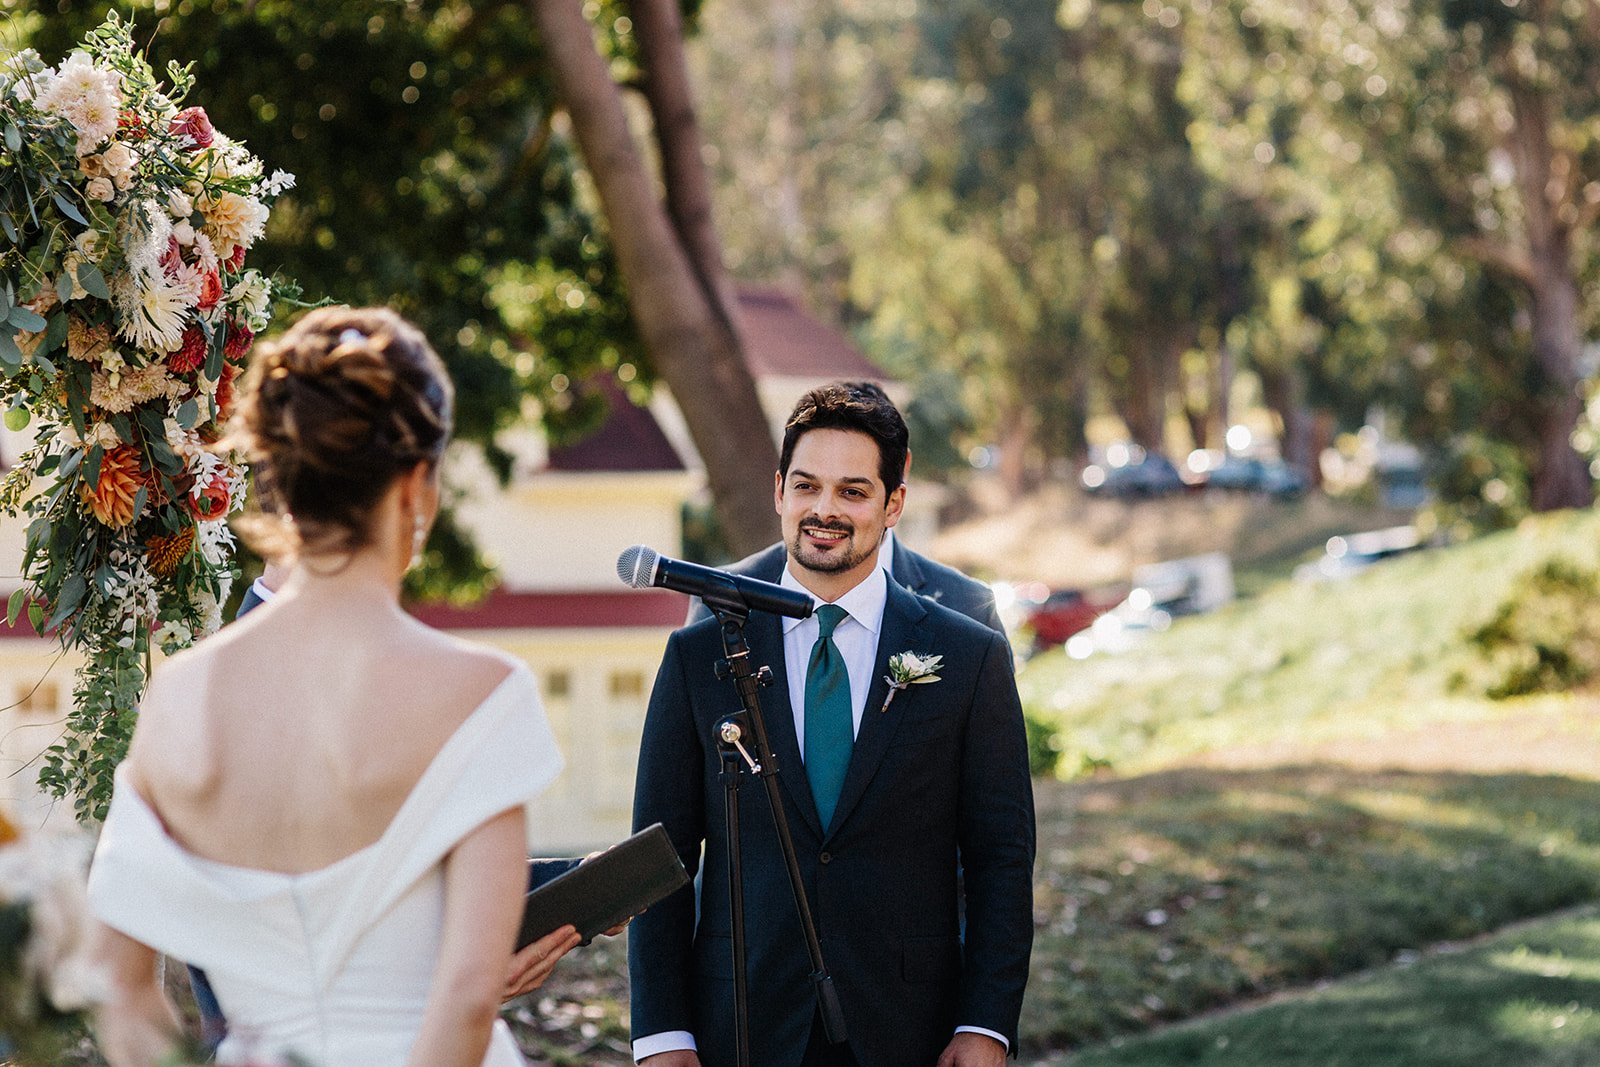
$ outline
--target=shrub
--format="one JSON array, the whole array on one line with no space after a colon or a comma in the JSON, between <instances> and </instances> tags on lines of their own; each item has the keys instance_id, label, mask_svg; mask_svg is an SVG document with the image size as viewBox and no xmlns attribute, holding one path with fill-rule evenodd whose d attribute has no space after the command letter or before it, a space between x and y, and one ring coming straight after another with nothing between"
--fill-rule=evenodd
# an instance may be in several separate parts
<instances>
[{"instance_id":1,"label":"shrub","mask_svg":"<svg viewBox=\"0 0 1600 1067\"><path fill-rule=\"evenodd\" d=\"M1493 699L1569 689L1600 675L1600 573L1564 558L1555 558L1515 580L1507 597L1488 622L1468 634L1468 640L1486 655L1490 668L1483 692Z\"/></svg>"}]
</instances>

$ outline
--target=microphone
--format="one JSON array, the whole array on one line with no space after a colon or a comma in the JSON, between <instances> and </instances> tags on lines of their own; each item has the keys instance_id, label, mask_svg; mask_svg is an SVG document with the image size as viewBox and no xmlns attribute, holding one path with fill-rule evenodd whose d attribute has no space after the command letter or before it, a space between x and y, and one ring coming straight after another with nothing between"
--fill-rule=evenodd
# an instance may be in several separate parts
<instances>
[{"instance_id":1,"label":"microphone","mask_svg":"<svg viewBox=\"0 0 1600 1067\"><path fill-rule=\"evenodd\" d=\"M618 558L618 575L624 584L638 590L658 586L700 597L709 608L729 611L742 616L753 610L794 618L807 618L813 613L814 601L810 594L721 570L661 556L654 550L640 544L624 550Z\"/></svg>"}]
</instances>

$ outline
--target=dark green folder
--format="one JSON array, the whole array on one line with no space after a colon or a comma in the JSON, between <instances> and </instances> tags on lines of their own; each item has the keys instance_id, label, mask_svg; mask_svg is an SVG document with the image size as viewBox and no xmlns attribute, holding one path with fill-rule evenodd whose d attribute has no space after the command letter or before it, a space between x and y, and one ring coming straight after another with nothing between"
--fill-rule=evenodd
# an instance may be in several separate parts
<instances>
[{"instance_id":1,"label":"dark green folder","mask_svg":"<svg viewBox=\"0 0 1600 1067\"><path fill-rule=\"evenodd\" d=\"M656 823L527 893L517 945L519 949L566 924L574 925L586 944L595 936L636 915L690 882L689 878L662 824Z\"/></svg>"}]
</instances>

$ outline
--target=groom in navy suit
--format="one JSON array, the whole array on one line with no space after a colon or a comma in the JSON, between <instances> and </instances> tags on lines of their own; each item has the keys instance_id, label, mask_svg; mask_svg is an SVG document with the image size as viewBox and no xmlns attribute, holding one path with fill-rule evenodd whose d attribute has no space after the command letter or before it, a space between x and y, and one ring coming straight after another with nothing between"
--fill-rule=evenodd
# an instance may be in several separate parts
<instances>
[{"instance_id":1,"label":"groom in navy suit","mask_svg":"<svg viewBox=\"0 0 1600 1067\"><path fill-rule=\"evenodd\" d=\"M879 562L896 582L912 593L931 599L1004 634L992 590L986 584L912 550L899 541L892 529L886 529L879 552ZM787 546L781 541L727 567L729 572L775 583L780 581L788 560ZM893 405L879 385L868 381L835 382L834 388L857 394L871 405ZM688 624L709 617L709 612L698 598L693 598L688 616ZM904 476L909 476L910 454L908 450Z\"/></svg>"},{"instance_id":2,"label":"groom in navy suit","mask_svg":"<svg viewBox=\"0 0 1600 1067\"><path fill-rule=\"evenodd\" d=\"M880 564L880 543L904 506L905 424L888 400L835 385L806 396L786 427L774 492L787 558L780 582L811 593L819 608L807 621L754 613L745 628L754 663L771 665L777 680L762 701L801 871L850 1036L847 1045L828 1045L817 1018L805 947L763 787L751 777L741 780L752 1063L764 1067L999 1067L1014 1047L1032 940L1033 808L1023 721L1004 636L894 582ZM711 730L738 702L730 684L716 680L712 666L723 654L718 625L710 619L673 634L647 712L635 799L635 826L663 822L691 873L706 850L700 901L687 888L635 919L630 940L634 1055L650 1067L725 1067L735 1061L731 946L719 764ZM924 681L895 688L887 678L904 654L940 660Z\"/></svg>"}]
</instances>

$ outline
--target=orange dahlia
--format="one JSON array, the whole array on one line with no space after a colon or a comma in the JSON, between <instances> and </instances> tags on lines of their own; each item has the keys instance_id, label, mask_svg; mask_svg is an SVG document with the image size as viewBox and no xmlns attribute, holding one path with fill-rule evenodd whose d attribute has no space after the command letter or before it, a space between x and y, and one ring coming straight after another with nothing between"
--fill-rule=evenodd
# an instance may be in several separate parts
<instances>
[{"instance_id":1,"label":"orange dahlia","mask_svg":"<svg viewBox=\"0 0 1600 1067\"><path fill-rule=\"evenodd\" d=\"M98 484L91 489L86 481L81 488L82 499L96 519L113 528L120 528L131 524L136 517L135 506L138 491L146 482L140 468L140 452L135 446L120 445L105 452L100 466Z\"/></svg>"},{"instance_id":2,"label":"orange dahlia","mask_svg":"<svg viewBox=\"0 0 1600 1067\"><path fill-rule=\"evenodd\" d=\"M20 840L20 831L0 813L0 847Z\"/></svg>"},{"instance_id":3,"label":"orange dahlia","mask_svg":"<svg viewBox=\"0 0 1600 1067\"><path fill-rule=\"evenodd\" d=\"M189 553L194 543L195 529L191 526L187 526L175 534L153 536L146 542L147 556L151 571L159 577L169 577L173 575L182 559Z\"/></svg>"}]
</instances>

